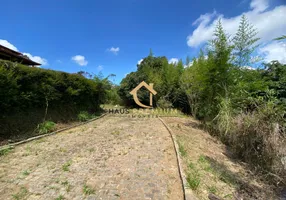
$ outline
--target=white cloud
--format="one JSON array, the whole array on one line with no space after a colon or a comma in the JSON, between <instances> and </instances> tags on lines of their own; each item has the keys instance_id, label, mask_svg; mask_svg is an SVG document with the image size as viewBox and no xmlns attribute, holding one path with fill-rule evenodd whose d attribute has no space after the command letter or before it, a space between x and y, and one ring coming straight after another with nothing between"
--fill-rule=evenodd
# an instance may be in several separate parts
<instances>
[{"instance_id":1,"label":"white cloud","mask_svg":"<svg viewBox=\"0 0 286 200\"><path fill-rule=\"evenodd\" d=\"M281 63L286 64L286 42L280 42L277 41L273 42L264 46L259 49L259 53L261 53L265 58L264 60L267 62L274 61L272 60L277 60Z\"/></svg>"},{"instance_id":2,"label":"white cloud","mask_svg":"<svg viewBox=\"0 0 286 200\"><path fill-rule=\"evenodd\" d=\"M114 48L116 47L112 47L109 49L106 50L113 53L116 55L117 55L120 50L120 48L118 47Z\"/></svg>"},{"instance_id":3,"label":"white cloud","mask_svg":"<svg viewBox=\"0 0 286 200\"><path fill-rule=\"evenodd\" d=\"M44 66L47 65L48 65L48 61L46 59L39 56L33 56L32 54L28 53L23 53L23 55L25 55L29 57L29 58L35 62L39 63ZM10 49L15 51L19 51L16 46L15 46L6 40L0 39L0 43L1 45L6 47Z\"/></svg>"},{"instance_id":4,"label":"white cloud","mask_svg":"<svg viewBox=\"0 0 286 200\"><path fill-rule=\"evenodd\" d=\"M256 69L250 66L243 66L243 68L250 70L256 70Z\"/></svg>"},{"instance_id":5,"label":"white cloud","mask_svg":"<svg viewBox=\"0 0 286 200\"><path fill-rule=\"evenodd\" d=\"M0 45L4 46L15 51L18 51L18 49L12 44L6 40L4 40L0 39Z\"/></svg>"},{"instance_id":6,"label":"white cloud","mask_svg":"<svg viewBox=\"0 0 286 200\"><path fill-rule=\"evenodd\" d=\"M267 9L269 5L268 4L268 0L252 0L250 4L250 8L253 9L254 12L261 12Z\"/></svg>"},{"instance_id":7,"label":"white cloud","mask_svg":"<svg viewBox=\"0 0 286 200\"><path fill-rule=\"evenodd\" d=\"M38 63L39 63L44 66L48 65L48 64L47 60L38 56L34 56L29 53L24 53L22 54L27 56L32 60Z\"/></svg>"},{"instance_id":8,"label":"white cloud","mask_svg":"<svg viewBox=\"0 0 286 200\"><path fill-rule=\"evenodd\" d=\"M89 63L88 62L85 58L84 56L80 55L76 55L77 56L73 56L71 59L76 63L81 66L85 66Z\"/></svg>"},{"instance_id":9,"label":"white cloud","mask_svg":"<svg viewBox=\"0 0 286 200\"><path fill-rule=\"evenodd\" d=\"M191 67L192 66L194 61L192 59L187 66L185 63L184 68ZM205 54L204 59L208 59L208 55L206 55ZM197 60L197 58L193 58L196 60Z\"/></svg>"},{"instance_id":10,"label":"white cloud","mask_svg":"<svg viewBox=\"0 0 286 200\"><path fill-rule=\"evenodd\" d=\"M216 11L212 12L214 13L207 13L203 15L202 15L192 24L194 25L198 25L198 27L193 31L192 35L189 35L187 39L187 42L188 46L193 47L195 47L202 43L207 41L208 40L212 38L215 23L213 21L212 25L208 25L211 20L217 15Z\"/></svg>"},{"instance_id":11,"label":"white cloud","mask_svg":"<svg viewBox=\"0 0 286 200\"><path fill-rule=\"evenodd\" d=\"M191 60L187 66L185 63L184 68L191 67L193 64L193 60L192 62Z\"/></svg>"},{"instance_id":12,"label":"white cloud","mask_svg":"<svg viewBox=\"0 0 286 200\"><path fill-rule=\"evenodd\" d=\"M103 70L103 66L99 65L97 68L98 71L102 71Z\"/></svg>"},{"instance_id":13,"label":"white cloud","mask_svg":"<svg viewBox=\"0 0 286 200\"><path fill-rule=\"evenodd\" d=\"M136 63L139 65L142 63L143 59L141 59Z\"/></svg>"},{"instance_id":14,"label":"white cloud","mask_svg":"<svg viewBox=\"0 0 286 200\"><path fill-rule=\"evenodd\" d=\"M225 18L222 14L219 14L215 11L201 15L192 25L197 26L193 33L187 37L187 42L188 46L192 47L196 47L204 43L212 38L214 29L216 25L218 18L221 18L222 24L226 32L232 35L234 35L237 30L241 16L245 14L248 19L254 26L258 30L258 35L261 39L260 42L266 42L274 38L285 34L286 30L285 14L286 12L286 5L278 6L271 10L267 10L268 6L268 0L252 0L250 4L250 10L237 16L229 18Z\"/></svg>"},{"instance_id":15,"label":"white cloud","mask_svg":"<svg viewBox=\"0 0 286 200\"><path fill-rule=\"evenodd\" d=\"M169 60L169 64L175 64L179 62L179 59L177 58L172 58Z\"/></svg>"}]
</instances>

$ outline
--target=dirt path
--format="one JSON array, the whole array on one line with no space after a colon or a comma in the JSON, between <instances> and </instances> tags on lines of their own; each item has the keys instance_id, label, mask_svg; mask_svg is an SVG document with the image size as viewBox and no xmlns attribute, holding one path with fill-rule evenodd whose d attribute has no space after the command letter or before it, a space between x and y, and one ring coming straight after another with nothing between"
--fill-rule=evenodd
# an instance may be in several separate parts
<instances>
[{"instance_id":1,"label":"dirt path","mask_svg":"<svg viewBox=\"0 0 286 200\"><path fill-rule=\"evenodd\" d=\"M178 172L175 154L169 133L159 120L155 118L149 119L123 118L108 116L82 126L51 136L18 146L8 154L0 157L0 199L111 199L183 199L183 194Z\"/></svg>"}]
</instances>

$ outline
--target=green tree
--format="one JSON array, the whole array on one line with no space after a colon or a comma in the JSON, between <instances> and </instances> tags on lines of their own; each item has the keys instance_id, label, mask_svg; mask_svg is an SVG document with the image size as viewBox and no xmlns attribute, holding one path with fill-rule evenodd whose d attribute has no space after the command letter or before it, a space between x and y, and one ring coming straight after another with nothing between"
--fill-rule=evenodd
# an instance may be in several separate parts
<instances>
[{"instance_id":1,"label":"green tree","mask_svg":"<svg viewBox=\"0 0 286 200\"><path fill-rule=\"evenodd\" d=\"M268 82L269 88L274 90L275 91L278 98L282 102L286 105L286 67L285 63L284 65L280 63L277 61L273 61L265 65L265 70L262 71L262 74L265 80Z\"/></svg>"},{"instance_id":2,"label":"green tree","mask_svg":"<svg viewBox=\"0 0 286 200\"><path fill-rule=\"evenodd\" d=\"M252 56L253 53L258 46L257 44L256 44L259 39L260 38L256 37L257 33L256 29L253 26L248 20L244 14L241 18L239 27L233 39L234 47L233 51L234 59L234 64L239 67L248 66L252 63L259 60L255 60Z\"/></svg>"},{"instance_id":3,"label":"green tree","mask_svg":"<svg viewBox=\"0 0 286 200\"><path fill-rule=\"evenodd\" d=\"M186 63L185 63L187 67L190 65L191 61L190 57L188 55L186 58Z\"/></svg>"},{"instance_id":4,"label":"green tree","mask_svg":"<svg viewBox=\"0 0 286 200\"><path fill-rule=\"evenodd\" d=\"M207 68L207 62L204 55L202 50L198 59L194 58L192 62L193 62L192 66L189 67L185 69L180 79L180 85L186 96L187 102L190 109L191 114L195 117L199 117L202 116L204 111L203 105L205 101L205 99L203 99L203 94L205 93L207 86L207 80L206 82L208 69Z\"/></svg>"},{"instance_id":5,"label":"green tree","mask_svg":"<svg viewBox=\"0 0 286 200\"><path fill-rule=\"evenodd\" d=\"M232 47L224 30L220 19L217 24L216 28L214 32L214 39L210 41L207 62L208 67L205 69L207 70L206 75L207 86L205 95L206 103L209 107L205 115L208 118L212 119L218 112L219 99L226 97L229 86L232 84L232 79L231 75L232 70L231 57Z\"/></svg>"}]
</instances>

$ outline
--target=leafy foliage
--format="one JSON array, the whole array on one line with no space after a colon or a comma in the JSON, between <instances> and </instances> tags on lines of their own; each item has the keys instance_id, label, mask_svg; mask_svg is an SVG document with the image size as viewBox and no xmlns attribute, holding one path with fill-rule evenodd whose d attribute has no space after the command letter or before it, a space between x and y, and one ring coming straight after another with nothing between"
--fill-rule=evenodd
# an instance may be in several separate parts
<instances>
[{"instance_id":1,"label":"leafy foliage","mask_svg":"<svg viewBox=\"0 0 286 200\"><path fill-rule=\"evenodd\" d=\"M40 134L45 134L54 130L56 123L55 123L51 121L46 121L38 125L37 129Z\"/></svg>"},{"instance_id":2,"label":"leafy foliage","mask_svg":"<svg viewBox=\"0 0 286 200\"><path fill-rule=\"evenodd\" d=\"M258 46L258 45L254 44L260 39L256 37L257 33L258 32L254 29L253 25L250 24L245 15L243 15L241 19L239 27L236 34L233 39L234 47L234 53L233 53L235 57L234 64L239 67L248 66L254 62L253 58L251 57L254 51Z\"/></svg>"},{"instance_id":3,"label":"leafy foliage","mask_svg":"<svg viewBox=\"0 0 286 200\"><path fill-rule=\"evenodd\" d=\"M175 64L169 64L166 57L154 57L151 53L149 56L143 59L143 60L137 67L138 70L127 75L122 81L119 88L118 93L122 99L124 104L128 106L136 107L137 105L135 104L132 96L129 92L134 88L141 82L144 81L149 84L150 83L154 83L154 88L157 92L158 95L154 96L155 107L158 102L162 107L164 101L164 106L171 107L183 108L186 101L182 102L185 95L183 91L179 90L180 86L179 81L184 69L183 62L181 61ZM138 92L138 96L142 103L148 105L149 103L149 92L143 89Z\"/></svg>"},{"instance_id":4,"label":"leafy foliage","mask_svg":"<svg viewBox=\"0 0 286 200\"><path fill-rule=\"evenodd\" d=\"M212 39L196 58L191 60L188 56L184 65L182 61L175 64L168 63L167 57L154 57L152 51L137 67L137 71L129 74L122 81L118 91L125 105L136 106L129 92L143 80L148 83L154 83L154 88L158 93L154 98L155 107L174 107L182 110L201 120L212 133L221 138L223 142L229 145L235 154L240 158L252 164L257 168L267 170L285 177L285 171L280 159L286 157L285 147L286 129L285 111L286 107L286 65L275 61L266 64L254 59L259 40L256 30L243 15L237 32L232 40L224 30L220 19L215 29ZM148 104L150 94L144 90L138 93L142 103ZM197 177L189 175L189 183L195 189L199 184Z\"/></svg>"},{"instance_id":5,"label":"leafy foliage","mask_svg":"<svg viewBox=\"0 0 286 200\"><path fill-rule=\"evenodd\" d=\"M0 98L4 100L0 102L0 108L2 113L37 107L45 107L46 99L50 102L51 106L69 105L77 107L93 107L95 108L99 106L98 104L103 102L102 98L95 98L101 96L101 93L105 91L100 82L96 80L94 81L87 79L77 74L71 74L38 68L32 68L18 64L15 66L11 63L7 61L0 61L0 71L1 77L0 88L1 86Z\"/></svg>"},{"instance_id":6,"label":"leafy foliage","mask_svg":"<svg viewBox=\"0 0 286 200\"><path fill-rule=\"evenodd\" d=\"M0 108L1 112L0 119L0 138L10 138L13 136L32 132L41 122L48 120L56 122L63 121L74 120L79 111L83 110L87 110L93 113L99 111L100 105L107 100L107 93L110 88L110 82L105 78L100 79L97 76L92 79L87 78L80 74L71 74L63 72L25 66L20 64L14 63L7 61L0 60ZM46 132L45 127L41 132Z\"/></svg>"},{"instance_id":7,"label":"leafy foliage","mask_svg":"<svg viewBox=\"0 0 286 200\"><path fill-rule=\"evenodd\" d=\"M91 118L89 113L86 111L81 111L78 115L78 120L83 122L89 120Z\"/></svg>"}]
</instances>

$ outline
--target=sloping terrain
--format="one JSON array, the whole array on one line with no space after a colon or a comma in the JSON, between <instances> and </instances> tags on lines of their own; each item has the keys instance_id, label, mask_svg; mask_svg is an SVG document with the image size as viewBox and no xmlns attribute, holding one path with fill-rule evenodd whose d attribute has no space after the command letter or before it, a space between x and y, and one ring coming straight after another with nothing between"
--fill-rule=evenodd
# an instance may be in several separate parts
<instances>
[{"instance_id":1,"label":"sloping terrain","mask_svg":"<svg viewBox=\"0 0 286 200\"><path fill-rule=\"evenodd\" d=\"M175 154L170 136L168 132L161 122L157 118L145 119L107 116L82 126L68 130L52 136L47 137L17 146L11 151L0 157L0 199L120 199L183 199L183 194L177 166Z\"/></svg>"},{"instance_id":2,"label":"sloping terrain","mask_svg":"<svg viewBox=\"0 0 286 200\"><path fill-rule=\"evenodd\" d=\"M215 199L280 199L275 192L275 186L267 184L266 182L261 180L262 177L254 174L246 164L235 159L225 145L215 138L211 136L200 128L200 123L192 118L178 118L170 117L163 119L171 129L176 138L179 147L179 151L183 161L183 165L189 186L195 193L199 199L209 199L209 195Z\"/></svg>"}]
</instances>

